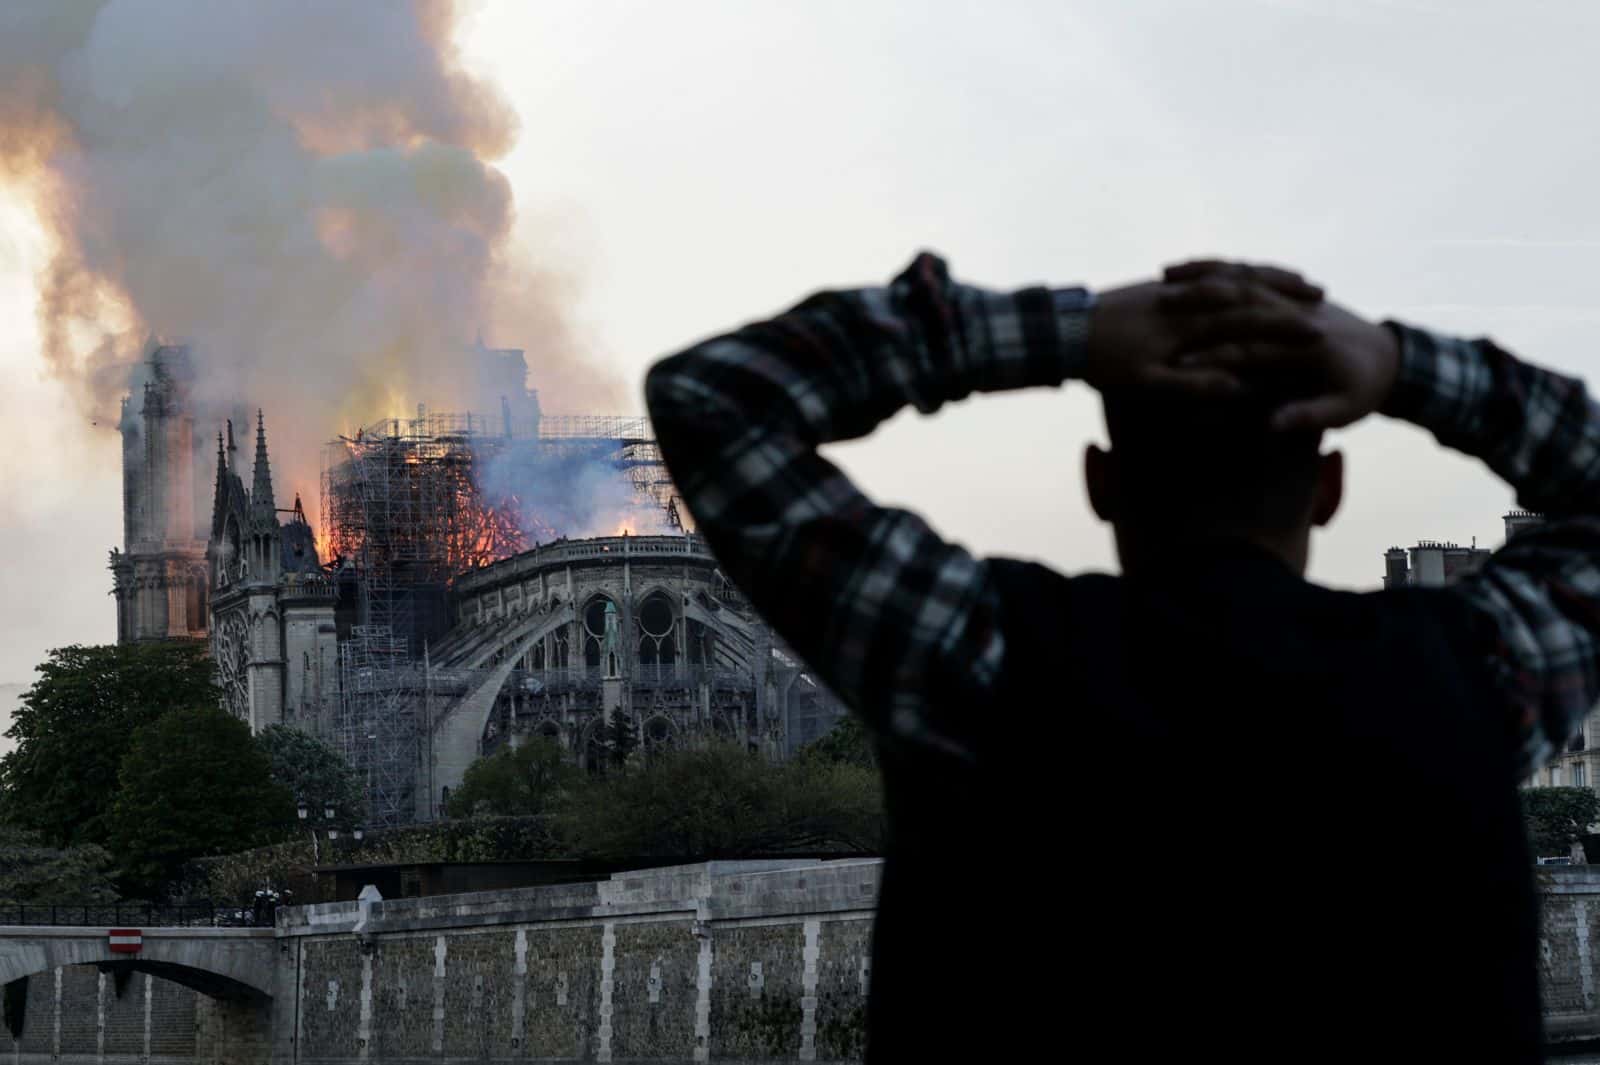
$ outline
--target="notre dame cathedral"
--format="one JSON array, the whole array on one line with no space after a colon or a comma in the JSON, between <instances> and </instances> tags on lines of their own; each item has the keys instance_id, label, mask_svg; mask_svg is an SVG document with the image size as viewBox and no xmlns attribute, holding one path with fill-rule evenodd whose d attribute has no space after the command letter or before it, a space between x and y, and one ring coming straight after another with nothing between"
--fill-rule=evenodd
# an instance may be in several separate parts
<instances>
[{"instance_id":1,"label":"notre dame cathedral","mask_svg":"<svg viewBox=\"0 0 1600 1065\"><path fill-rule=\"evenodd\" d=\"M209 640L226 707L255 731L280 721L326 735L337 703L337 647L332 586L319 565L315 540L298 498L290 511L279 511L274 498L264 422L258 419L249 490L239 472L231 422L217 440L215 481L209 486L195 479L196 451L205 445L196 437L192 365L187 347L153 344L143 368L142 403L125 398L122 411L124 547L110 552L120 643L178 639ZM209 496L210 521L202 516Z\"/></svg>"}]
</instances>

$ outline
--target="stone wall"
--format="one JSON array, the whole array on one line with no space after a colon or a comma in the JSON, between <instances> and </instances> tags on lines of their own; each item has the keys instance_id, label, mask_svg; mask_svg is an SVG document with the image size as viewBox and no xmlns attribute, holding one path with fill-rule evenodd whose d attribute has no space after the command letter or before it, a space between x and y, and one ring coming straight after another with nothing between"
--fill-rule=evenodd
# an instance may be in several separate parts
<instances>
[{"instance_id":1,"label":"stone wall","mask_svg":"<svg viewBox=\"0 0 1600 1065\"><path fill-rule=\"evenodd\" d=\"M218 1025L213 1019L215 1002L189 988L145 974L131 973L122 982L92 965L64 966L31 976L27 982L27 999L21 1038L15 1040L5 1026L0 1024L0 1061L25 1065L62 1062L102 1062L106 1065L186 1065L197 1060L197 1047L210 1052L198 1055L198 1060L215 1061ZM200 1029L211 1022L210 1034L201 1039Z\"/></svg>"},{"instance_id":2,"label":"stone wall","mask_svg":"<svg viewBox=\"0 0 1600 1065\"><path fill-rule=\"evenodd\" d=\"M0 1025L0 1065L187 1065L192 1062L328 1065L362 1062L513 1061L859 1061L863 1047L871 919L879 882L879 862L712 863L616 875L608 881L464 895L302 907L283 911L277 931L271 1008L216 999L140 972L118 978L86 964L47 969L27 979L26 1027L17 1041ZM1539 962L1548 1034L1555 1041L1600 1037L1600 866L1540 869L1537 874L1543 909Z\"/></svg>"},{"instance_id":3,"label":"stone wall","mask_svg":"<svg viewBox=\"0 0 1600 1065\"><path fill-rule=\"evenodd\" d=\"M1578 866L1570 867L1540 867L1536 874L1541 903L1541 927L1538 958L1542 1000L1547 1034L1552 1040L1600 1038L1600 1004L1596 998L1596 964L1600 957L1600 917L1600 866Z\"/></svg>"},{"instance_id":4,"label":"stone wall","mask_svg":"<svg viewBox=\"0 0 1600 1065\"><path fill-rule=\"evenodd\" d=\"M321 1065L350 1062L469 1059L690 1062L699 1061L855 1061L861 1053L870 925L880 867L876 860L713 863L618 875L604 882L455 896L313 906L286 911L280 922L281 968L298 973L298 986L275 1009L275 1060Z\"/></svg>"}]
</instances>

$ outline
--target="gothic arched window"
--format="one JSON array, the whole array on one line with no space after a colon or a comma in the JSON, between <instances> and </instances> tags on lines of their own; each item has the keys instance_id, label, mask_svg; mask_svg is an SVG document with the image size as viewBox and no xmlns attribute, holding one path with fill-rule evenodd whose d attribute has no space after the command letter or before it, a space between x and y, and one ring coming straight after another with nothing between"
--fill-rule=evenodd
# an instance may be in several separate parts
<instances>
[{"instance_id":1,"label":"gothic arched window","mask_svg":"<svg viewBox=\"0 0 1600 1065\"><path fill-rule=\"evenodd\" d=\"M646 722L644 728L644 745L647 753L652 753L671 746L673 741L674 728L670 720L661 716L655 716Z\"/></svg>"},{"instance_id":2,"label":"gothic arched window","mask_svg":"<svg viewBox=\"0 0 1600 1065\"><path fill-rule=\"evenodd\" d=\"M608 597L598 594L585 605L582 616L584 635L583 650L585 666L591 669L599 669L602 663L606 633L606 618L608 606L614 612L616 607Z\"/></svg>"},{"instance_id":3,"label":"gothic arched window","mask_svg":"<svg viewBox=\"0 0 1600 1065\"><path fill-rule=\"evenodd\" d=\"M638 630L638 659L641 664L666 666L675 663L677 656L675 614L671 600L665 593L657 592L646 597L640 604L636 618Z\"/></svg>"}]
</instances>

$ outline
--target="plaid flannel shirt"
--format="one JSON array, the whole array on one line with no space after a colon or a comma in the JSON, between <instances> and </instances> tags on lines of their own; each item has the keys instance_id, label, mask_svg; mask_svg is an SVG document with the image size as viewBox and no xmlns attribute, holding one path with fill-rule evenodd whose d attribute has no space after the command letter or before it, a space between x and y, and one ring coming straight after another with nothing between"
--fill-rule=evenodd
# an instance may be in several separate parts
<instances>
[{"instance_id":1,"label":"plaid flannel shirt","mask_svg":"<svg viewBox=\"0 0 1600 1065\"><path fill-rule=\"evenodd\" d=\"M647 378L646 395L662 455L698 527L725 569L779 633L882 739L972 758L981 707L1006 659L997 595L983 560L944 540L914 513L875 505L816 450L823 444L860 437L909 404L925 414L974 392L1061 384L1081 371L1094 296L1080 287L997 293L952 281L941 259L923 253L887 287L819 293L778 317L696 345L655 365ZM1580 726L1600 687L1600 415L1578 382L1525 365L1486 342L1457 341L1394 325L1402 339L1402 371L1387 412L1432 429L1442 443L1480 456L1517 487L1523 505L1558 519L1506 546L1476 575L1452 588L1499 636L1485 653L1520 726L1524 772L1551 755Z\"/></svg>"},{"instance_id":2,"label":"plaid flannel shirt","mask_svg":"<svg viewBox=\"0 0 1600 1065\"><path fill-rule=\"evenodd\" d=\"M1520 771L1526 775L1564 749L1600 697L1600 409L1580 381L1524 363L1489 341L1452 338L1389 322L1401 341L1400 374L1383 412L1430 429L1441 444L1478 457L1516 490L1519 506L1545 515L1546 523L1519 534L1493 554L1481 570L1450 587L1479 614L1492 637L1483 651L1517 725Z\"/></svg>"}]
</instances>

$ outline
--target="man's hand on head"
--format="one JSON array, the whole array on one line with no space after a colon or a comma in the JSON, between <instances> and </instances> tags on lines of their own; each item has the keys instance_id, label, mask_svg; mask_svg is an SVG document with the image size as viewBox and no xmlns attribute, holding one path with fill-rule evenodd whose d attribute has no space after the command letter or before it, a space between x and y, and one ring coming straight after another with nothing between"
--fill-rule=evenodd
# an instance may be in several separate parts
<instances>
[{"instance_id":1,"label":"man's hand on head","mask_svg":"<svg viewBox=\"0 0 1600 1065\"><path fill-rule=\"evenodd\" d=\"M1263 312L1263 301L1284 303L1288 290L1282 285L1262 286L1258 279L1271 275L1304 284L1297 275L1271 267L1200 261L1168 268L1164 275L1168 312L1191 316L1191 330L1177 365L1195 371L1230 372L1242 388L1258 389L1279 397L1272 407L1269 425L1276 430L1320 430L1346 426L1378 410L1390 395L1399 367L1399 343L1391 331L1330 302L1302 303L1298 311L1317 336L1310 342L1288 344L1262 339L1257 326Z\"/></svg>"},{"instance_id":2,"label":"man's hand on head","mask_svg":"<svg viewBox=\"0 0 1600 1065\"><path fill-rule=\"evenodd\" d=\"M1306 344L1318 339L1318 331L1308 323L1305 311L1321 300L1321 290L1288 271L1267 267L1222 269L1228 265L1212 263L1213 273L1193 283L1140 283L1099 292L1090 323L1084 380L1100 391L1146 388L1170 390L1200 398L1233 396L1240 392L1243 384L1235 369L1218 361L1178 362L1178 354L1193 348L1192 335L1213 316L1227 314L1227 333L1208 333L1212 338L1275 345Z\"/></svg>"}]
</instances>

